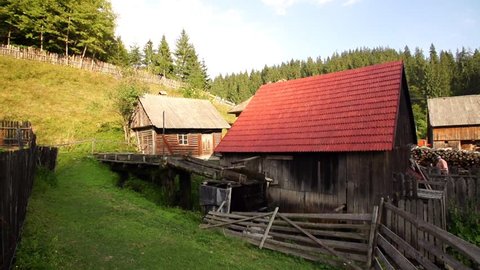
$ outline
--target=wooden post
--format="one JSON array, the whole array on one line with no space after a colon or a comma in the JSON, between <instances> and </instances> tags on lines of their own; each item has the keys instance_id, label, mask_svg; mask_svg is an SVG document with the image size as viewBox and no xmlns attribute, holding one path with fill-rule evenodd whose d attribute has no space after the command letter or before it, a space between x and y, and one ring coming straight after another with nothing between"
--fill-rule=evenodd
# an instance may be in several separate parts
<instances>
[{"instance_id":1,"label":"wooden post","mask_svg":"<svg viewBox=\"0 0 480 270\"><path fill-rule=\"evenodd\" d=\"M372 264L374 243L374 237L376 233L377 227L377 221L379 212L379 208L378 206L374 206L373 211L371 223L368 247L367 262L367 267L369 270Z\"/></svg>"},{"instance_id":2,"label":"wooden post","mask_svg":"<svg viewBox=\"0 0 480 270\"><path fill-rule=\"evenodd\" d=\"M186 172L187 171L180 170L179 173L180 194L180 206L185 209L191 209L191 177L190 173Z\"/></svg>"},{"instance_id":3,"label":"wooden post","mask_svg":"<svg viewBox=\"0 0 480 270\"><path fill-rule=\"evenodd\" d=\"M266 239L267 239L269 231L270 231L272 225L279 208L280 207L276 207L271 217L268 225L262 238L261 242L259 246L260 249L262 249Z\"/></svg>"}]
</instances>

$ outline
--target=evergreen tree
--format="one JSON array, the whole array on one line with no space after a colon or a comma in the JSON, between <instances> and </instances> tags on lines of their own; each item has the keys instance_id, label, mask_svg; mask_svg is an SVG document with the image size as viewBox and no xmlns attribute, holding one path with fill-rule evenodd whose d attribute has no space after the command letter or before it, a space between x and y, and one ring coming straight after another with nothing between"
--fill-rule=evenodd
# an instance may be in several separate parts
<instances>
[{"instance_id":1,"label":"evergreen tree","mask_svg":"<svg viewBox=\"0 0 480 270\"><path fill-rule=\"evenodd\" d=\"M129 64L131 66L137 67L141 65L142 63L142 56L140 51L140 47L138 45L134 45L130 47L130 50L128 54Z\"/></svg>"},{"instance_id":2,"label":"evergreen tree","mask_svg":"<svg viewBox=\"0 0 480 270\"><path fill-rule=\"evenodd\" d=\"M143 60L142 62L146 67L148 71L153 71L155 62L154 64L155 53L153 47L153 42L150 40L148 40L143 50Z\"/></svg>"},{"instance_id":3,"label":"evergreen tree","mask_svg":"<svg viewBox=\"0 0 480 270\"><path fill-rule=\"evenodd\" d=\"M163 35L161 40L155 60L155 71L157 74L161 74L166 77L170 78L174 77L174 66L169 46L166 40L165 35Z\"/></svg>"},{"instance_id":4,"label":"evergreen tree","mask_svg":"<svg viewBox=\"0 0 480 270\"><path fill-rule=\"evenodd\" d=\"M114 41L112 46L109 47L107 52L108 56L108 61L113 64L119 66L124 67L129 65L129 53L120 37L117 37Z\"/></svg>"},{"instance_id":5,"label":"evergreen tree","mask_svg":"<svg viewBox=\"0 0 480 270\"><path fill-rule=\"evenodd\" d=\"M190 42L189 38L184 28L181 33L179 38L176 43L176 49L174 53L175 59L176 76L182 80L183 82L187 82L191 87L204 90L207 86L206 75L206 66L205 71L202 69L202 65L199 61L199 59L194 47Z\"/></svg>"},{"instance_id":6,"label":"evergreen tree","mask_svg":"<svg viewBox=\"0 0 480 270\"><path fill-rule=\"evenodd\" d=\"M176 49L174 53L175 59L175 72L177 77L183 81L186 81L189 76L189 71L191 68L187 66L194 61L191 59L197 56L194 54L192 45L190 43L189 38L185 30L183 29L179 37L176 42Z\"/></svg>"}]
</instances>

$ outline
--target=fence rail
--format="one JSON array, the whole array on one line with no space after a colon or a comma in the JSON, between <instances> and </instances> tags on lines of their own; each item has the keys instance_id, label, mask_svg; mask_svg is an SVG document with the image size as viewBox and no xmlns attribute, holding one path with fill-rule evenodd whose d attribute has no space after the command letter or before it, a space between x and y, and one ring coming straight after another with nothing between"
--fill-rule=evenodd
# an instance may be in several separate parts
<instances>
[{"instance_id":1,"label":"fence rail","mask_svg":"<svg viewBox=\"0 0 480 270\"><path fill-rule=\"evenodd\" d=\"M71 55L67 57L58 54L40 50L32 47L28 47L24 48L10 45L0 45L0 55L13 57L19 59L31 60L58 65L63 65L76 68L111 75L117 77L123 77L122 69L115 65L89 58L76 55ZM166 78L162 76L155 75L142 70L135 70L134 72L136 77L142 81L149 83L163 85L170 88L177 89L182 87L183 83L178 81Z\"/></svg>"},{"instance_id":2,"label":"fence rail","mask_svg":"<svg viewBox=\"0 0 480 270\"><path fill-rule=\"evenodd\" d=\"M417 214L413 214L399 208L388 202L381 205L378 226L378 233L374 242L375 246L374 269L381 269L479 269L480 265L480 248L459 238L437 226L433 225L430 221L434 222L439 222L440 217L433 214L430 208L436 207L428 205L428 210L424 208L420 208L415 210ZM452 254L461 254L463 261Z\"/></svg>"}]
</instances>

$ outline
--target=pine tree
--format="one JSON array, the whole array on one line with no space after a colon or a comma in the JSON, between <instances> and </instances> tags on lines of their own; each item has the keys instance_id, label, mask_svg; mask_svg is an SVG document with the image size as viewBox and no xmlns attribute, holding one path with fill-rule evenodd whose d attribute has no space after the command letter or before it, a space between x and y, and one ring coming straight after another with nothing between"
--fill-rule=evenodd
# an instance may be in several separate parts
<instances>
[{"instance_id":1,"label":"pine tree","mask_svg":"<svg viewBox=\"0 0 480 270\"><path fill-rule=\"evenodd\" d=\"M190 43L189 38L184 28L181 33L179 38L176 43L176 49L174 53L175 57L176 76L183 81L188 83L191 87L202 90L206 89L207 84L206 77L206 65L205 68L205 73L202 68L202 64L200 62L197 54L193 45Z\"/></svg>"},{"instance_id":2,"label":"pine tree","mask_svg":"<svg viewBox=\"0 0 480 270\"><path fill-rule=\"evenodd\" d=\"M142 56L140 51L140 47L138 45L134 45L130 47L130 50L128 54L129 61L129 65L132 66L140 66L142 63Z\"/></svg>"},{"instance_id":3,"label":"pine tree","mask_svg":"<svg viewBox=\"0 0 480 270\"><path fill-rule=\"evenodd\" d=\"M166 40L165 35L163 35L155 58L155 73L160 74L169 78L174 77L174 66L169 46Z\"/></svg>"},{"instance_id":4,"label":"pine tree","mask_svg":"<svg viewBox=\"0 0 480 270\"><path fill-rule=\"evenodd\" d=\"M148 71L153 71L154 69L154 65L155 53L153 47L153 42L150 40L148 40L144 47L143 52L143 60L142 62L146 67Z\"/></svg>"},{"instance_id":5,"label":"pine tree","mask_svg":"<svg viewBox=\"0 0 480 270\"><path fill-rule=\"evenodd\" d=\"M175 70L176 76L182 80L182 81L186 81L190 74L189 73L190 67L189 69L188 65L193 62L192 59L195 55L193 51L193 47L190 43L189 38L185 30L183 29L178 40L176 42L176 49L174 53L175 59Z\"/></svg>"}]
</instances>

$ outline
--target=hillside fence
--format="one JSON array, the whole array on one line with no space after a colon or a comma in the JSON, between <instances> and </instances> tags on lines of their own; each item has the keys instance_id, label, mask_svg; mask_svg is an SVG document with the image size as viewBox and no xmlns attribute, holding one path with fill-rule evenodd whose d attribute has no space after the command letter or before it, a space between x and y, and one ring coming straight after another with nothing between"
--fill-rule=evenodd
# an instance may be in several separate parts
<instances>
[{"instance_id":1,"label":"hillside fence","mask_svg":"<svg viewBox=\"0 0 480 270\"><path fill-rule=\"evenodd\" d=\"M111 75L119 78L123 77L122 70L120 67L108 63L77 55L71 55L67 57L58 54L40 50L32 47L20 47L9 45L0 45L0 55L13 57L17 59L21 59L30 60L57 65L62 65L84 70ZM163 85L170 88L177 89L181 88L184 84L178 81L166 78L167 77L152 74L142 70L134 70L135 77L144 82L149 83Z\"/></svg>"},{"instance_id":2,"label":"hillside fence","mask_svg":"<svg viewBox=\"0 0 480 270\"><path fill-rule=\"evenodd\" d=\"M7 270L11 268L14 259L17 246L20 240L22 230L26 215L28 200L31 194L35 172L37 166L43 166L52 171L55 169L58 149L54 147L36 146L36 138L31 129L31 124L28 122L6 121L0 121L3 129L1 129L3 135L12 133L18 140L8 140L9 136L3 136L0 145L0 187L0 270ZM15 128L22 131L27 130L28 138L24 137L18 137L18 133L11 132L11 128Z\"/></svg>"},{"instance_id":3,"label":"hillside fence","mask_svg":"<svg viewBox=\"0 0 480 270\"><path fill-rule=\"evenodd\" d=\"M14 121L2 120L0 123L0 146L7 147L18 147L20 148L25 147L29 147L29 144L32 140L33 135L31 123L26 121L23 122L19 121Z\"/></svg>"},{"instance_id":4,"label":"hillside fence","mask_svg":"<svg viewBox=\"0 0 480 270\"><path fill-rule=\"evenodd\" d=\"M427 177L428 181L420 181L407 175L397 176L397 180L401 186L400 190L403 192L400 194L400 198L417 199L421 198L426 199L441 199L444 208L455 207L465 211L472 210L480 214L480 173L477 171L466 171L462 174L456 174L442 175L436 170L428 170L423 174Z\"/></svg>"}]
</instances>

